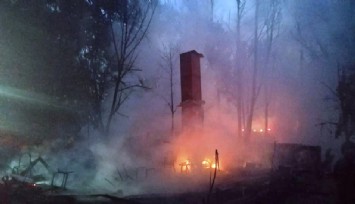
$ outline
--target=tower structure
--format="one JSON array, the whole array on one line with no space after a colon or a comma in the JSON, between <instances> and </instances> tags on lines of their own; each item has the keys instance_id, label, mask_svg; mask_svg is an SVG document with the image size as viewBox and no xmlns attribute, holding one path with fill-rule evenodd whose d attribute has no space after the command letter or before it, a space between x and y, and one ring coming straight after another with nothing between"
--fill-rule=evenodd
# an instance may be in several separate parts
<instances>
[{"instance_id":1,"label":"tower structure","mask_svg":"<svg viewBox=\"0 0 355 204\"><path fill-rule=\"evenodd\" d=\"M190 129L194 129L202 127L203 123L204 114L203 107L204 101L202 100L201 77L200 59L204 56L194 50L188 52L180 54L180 64L181 86L181 102L180 106L182 107L182 126L184 130Z\"/></svg>"}]
</instances>

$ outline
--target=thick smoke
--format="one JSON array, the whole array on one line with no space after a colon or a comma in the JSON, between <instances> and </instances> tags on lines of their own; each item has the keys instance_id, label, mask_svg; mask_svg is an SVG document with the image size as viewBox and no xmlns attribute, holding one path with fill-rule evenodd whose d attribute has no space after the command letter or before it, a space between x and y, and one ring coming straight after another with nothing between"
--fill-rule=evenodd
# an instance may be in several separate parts
<instances>
[{"instance_id":1,"label":"thick smoke","mask_svg":"<svg viewBox=\"0 0 355 204\"><path fill-rule=\"evenodd\" d=\"M312 13L314 6L308 5L309 11L299 8L301 4L282 3L282 17L278 34L274 41L271 60L272 68L268 69L272 90L269 120L270 134L268 139L259 134L254 139L259 142L253 146L245 147L241 138L237 138L236 109L233 97L233 87L236 79L232 77L235 64L235 9L235 3L230 2L230 8L218 1L215 6L213 17L208 4L197 1L185 2L161 3L147 37L140 49L139 67L144 71L140 74L152 86L152 90L139 91L134 94L122 110L127 117L117 117L109 142L91 141L89 150L93 156L94 169L87 170L96 172L90 183L93 190L108 191L113 193L134 194L154 192L172 192L195 189L206 190L202 187L208 184L209 174L191 171L192 177L181 174L179 165L187 159L199 166L203 159L213 160L215 148L219 150L221 169L227 172L241 166L246 162L254 162L269 167L273 142L294 142L329 146L323 142L318 129L315 125L325 118L323 111L329 111L329 103L321 102L327 92L321 82L330 83L334 87L334 82L328 80L334 74L327 71L322 60L314 60L296 39L297 16L302 16L298 12ZM178 107L175 117L175 135L171 137L169 109L164 98L169 94L160 56L164 50L165 45L178 45L180 53L195 49L205 55L202 61L202 88L205 114L204 129L199 133L187 134L182 132L180 111ZM242 54L245 58L242 63L244 67L245 103L249 101L252 71L252 43L254 2L248 1L245 7L245 15L241 25L242 41L245 48ZM257 130L264 128L263 103L263 93L259 94L253 128ZM175 104L180 103L179 64L178 59L174 60L174 67L177 71L174 77ZM264 79L261 75L265 72L261 63L258 81L261 87ZM163 164L170 158L175 158L174 169ZM325 40L325 33L319 33L320 38ZM186 182L189 182L190 189L186 189ZM305 59L300 59L302 53ZM260 49L262 54L262 44Z\"/></svg>"},{"instance_id":2,"label":"thick smoke","mask_svg":"<svg viewBox=\"0 0 355 204\"><path fill-rule=\"evenodd\" d=\"M38 150L53 168L58 168L74 172L69 177L68 186L83 193L102 192L124 195L151 193L164 193L194 190L207 191L210 170L200 172L192 167L190 176L182 173L180 164L188 160L194 165L200 165L203 159L214 160L215 150L219 151L221 175L227 174L249 161L270 168L273 142L293 142L320 145L324 148L333 147L334 142L333 135L328 132L321 133L318 124L325 120L334 119L333 103L324 100L330 93L327 86L334 88L336 83L335 67L337 60L344 56L337 52L333 54L342 56L328 61L323 57L321 48L307 43L318 41L320 45L327 44L332 48L341 50L327 33L329 28L334 32L339 32L333 23L338 20L330 21L330 26L318 19L311 18L315 11L320 12L329 8L330 2L325 0L319 8L319 3L324 1L300 2L280 1L281 9L281 22L276 32L278 36L274 40L268 69L263 66L262 57L259 64L258 86L262 87L266 82L265 76L268 76L271 99L269 113L269 124L270 132L266 137L260 133L253 135L253 145L246 147L243 138L237 137L235 89L236 43L235 35L236 20L235 1L216 1L213 10L207 1L161 1L147 36L139 48L138 68L143 70L136 77L141 78L152 89L135 91L113 121L110 135L106 138L94 130L83 128L82 133L84 139L66 152L58 153L51 148ZM165 46L175 45L180 48L177 54L192 50L196 50L204 55L202 59L202 98L207 102L204 106L205 116L203 131L188 134L181 131L181 108L177 107L175 118L175 133L171 134L171 118L166 99L169 93L168 81L161 57ZM245 104L246 110L250 101L253 61L253 28L255 1L246 1L244 18L241 23L242 58ZM269 131L264 129L264 94L260 88L254 116L253 128L256 132ZM173 61L176 71L174 77L174 93L176 106L180 103L179 62L178 58ZM341 19L341 8L336 9L327 18ZM261 11L260 33L264 27L262 19L266 14ZM264 44L260 43L260 56L264 55ZM296 26L302 26L302 32L298 31ZM175 161L172 165L171 158Z\"/></svg>"}]
</instances>

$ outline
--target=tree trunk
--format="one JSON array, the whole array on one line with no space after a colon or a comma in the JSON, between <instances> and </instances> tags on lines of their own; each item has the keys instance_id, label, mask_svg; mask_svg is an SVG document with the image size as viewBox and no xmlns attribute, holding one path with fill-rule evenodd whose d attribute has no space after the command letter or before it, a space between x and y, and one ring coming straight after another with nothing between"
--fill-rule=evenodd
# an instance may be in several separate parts
<instances>
[{"instance_id":1,"label":"tree trunk","mask_svg":"<svg viewBox=\"0 0 355 204\"><path fill-rule=\"evenodd\" d=\"M242 75L242 71L241 62L240 63L241 58L240 51L241 53L240 38L240 27L243 9L243 3L239 0L237 0L237 27L236 46L236 59L237 79L237 137L240 138L242 137L242 127L243 129L242 122L242 99L243 95L242 90L242 83L243 85L242 79L243 79Z\"/></svg>"},{"instance_id":2,"label":"tree trunk","mask_svg":"<svg viewBox=\"0 0 355 204\"><path fill-rule=\"evenodd\" d=\"M247 125L246 130L247 132L246 137L246 141L249 141L251 136L252 129L252 125L254 113L255 106L257 98L257 92L256 88L257 84L257 80L258 62L258 16L259 0L256 0L255 13L255 19L254 38L254 62L253 66L252 85L252 91L250 105L249 114L247 120Z\"/></svg>"}]
</instances>

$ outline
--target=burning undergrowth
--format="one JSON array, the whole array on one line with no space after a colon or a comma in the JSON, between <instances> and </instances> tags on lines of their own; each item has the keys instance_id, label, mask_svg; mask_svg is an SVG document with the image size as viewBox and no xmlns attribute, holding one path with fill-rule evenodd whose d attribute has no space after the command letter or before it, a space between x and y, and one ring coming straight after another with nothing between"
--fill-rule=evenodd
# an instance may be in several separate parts
<instances>
[{"instance_id":1,"label":"burning undergrowth","mask_svg":"<svg viewBox=\"0 0 355 204\"><path fill-rule=\"evenodd\" d=\"M78 193L91 194L101 193L119 195L128 195L152 193L172 193L192 191L208 192L212 174L217 170L216 184L223 182L223 178L236 175L246 164L250 163L267 168L270 168L273 137L265 138L262 133L254 135L247 144L245 138L236 136L236 125L231 109L226 106L213 104L213 100L209 100L208 104L204 109L204 120L200 127L192 131L194 123L182 128L180 111L177 111L174 134L170 129L170 118L163 114L159 116L154 108L133 108L128 127L124 122L117 127L120 131L112 130L110 135L106 137L99 133L90 132L90 137L83 137L87 134L82 131L83 138L77 141L69 148L62 148L63 139L31 149L25 149L19 154L14 154L6 173L12 173L14 168L20 165L24 168L40 157L48 164L48 168L42 168L33 169L32 175L45 175L47 185L51 185L53 176L57 172L70 172L66 182L66 188ZM62 186L63 175L59 175L53 183L57 186ZM19 156L31 153L31 158L27 157L19 164ZM211 96L213 91L209 90L205 96ZM134 104L138 107L146 107L145 104ZM218 161L216 157L216 149L218 153ZM121 121L116 121L118 125ZM148 100L142 100L143 103Z\"/></svg>"},{"instance_id":2,"label":"burning undergrowth","mask_svg":"<svg viewBox=\"0 0 355 204\"><path fill-rule=\"evenodd\" d=\"M206 119L203 128L199 131L184 131L172 136L169 131L163 131L159 128L137 131L132 131L130 136L113 139L108 143L103 143L97 142L91 145L90 150L95 154L96 173L90 184L91 190L94 191L117 193L125 195L152 193L172 193L190 191L207 191L211 177L211 173L216 167L218 171L218 176L230 176L248 163L253 163L266 168L270 167L272 152L272 143L268 145L251 142L246 146L244 140L235 136L233 120L219 112L217 121L217 112L210 110L207 114L211 119ZM216 159L216 149L218 152L218 162Z\"/></svg>"},{"instance_id":3,"label":"burning undergrowth","mask_svg":"<svg viewBox=\"0 0 355 204\"><path fill-rule=\"evenodd\" d=\"M90 194L97 193L108 193L118 195L126 195L152 193L171 193L191 191L208 191L211 175L217 167L217 185L222 177L228 177L241 169L247 163L254 163L264 167L270 167L271 145L258 144L251 141L247 147L244 140L235 136L233 120L220 112L209 110L206 115L203 128L198 131L182 131L173 136L169 132L157 127L132 131L125 137L111 137L106 141L98 139L82 140L70 148L59 152L49 146L23 150L21 154L14 155L5 173L13 173L25 176L43 176L42 180L37 180L38 184L61 186L63 182L63 175L59 175L52 181L54 174L60 172L68 172L66 188L78 193ZM33 168L24 175L25 169L33 163ZM216 150L218 150L218 160L216 160ZM39 158L45 162L38 162Z\"/></svg>"}]
</instances>

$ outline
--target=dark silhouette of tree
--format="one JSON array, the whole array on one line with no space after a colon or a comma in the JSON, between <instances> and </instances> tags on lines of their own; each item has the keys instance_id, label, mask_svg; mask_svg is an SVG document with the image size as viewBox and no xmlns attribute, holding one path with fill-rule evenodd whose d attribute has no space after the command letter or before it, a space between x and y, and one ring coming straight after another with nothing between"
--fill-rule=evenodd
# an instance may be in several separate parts
<instances>
[{"instance_id":1,"label":"dark silhouette of tree","mask_svg":"<svg viewBox=\"0 0 355 204\"><path fill-rule=\"evenodd\" d=\"M259 55L258 51L259 37L259 29L258 31L259 23L259 0L256 0L255 5L255 9L254 30L254 41L253 46L254 44L253 53L254 56L253 63L252 82L251 87L252 85L251 92L250 104L247 117L245 132L246 130L246 140L248 141L251 135L252 129L253 118L254 118L255 107L258 95L259 95L260 87L257 82L258 70L258 61Z\"/></svg>"},{"instance_id":2,"label":"dark silhouette of tree","mask_svg":"<svg viewBox=\"0 0 355 204\"><path fill-rule=\"evenodd\" d=\"M105 128L105 133L109 134L110 127L114 116L118 112L122 105L128 98L131 92L135 88L140 88L145 87L141 80L135 81L129 81L129 76L140 70L135 67L135 62L138 56L137 48L140 44L146 35L154 14L157 3L156 1L140 1L136 0L132 1L124 0L118 0L114 1L97 1L95 5L101 15L106 18L110 26L113 46L112 72L112 81L114 89L112 98L111 107L108 111L108 117Z\"/></svg>"},{"instance_id":3,"label":"dark silhouette of tree","mask_svg":"<svg viewBox=\"0 0 355 204\"><path fill-rule=\"evenodd\" d=\"M243 98L243 70L241 60L242 62L242 53L243 51L241 45L241 22L243 17L245 13L245 5L246 1L238 0L236 0L237 4L237 17L236 38L236 68L237 72L236 76L237 84L237 100L236 104L237 108L237 136L240 137L242 136L242 131L244 122L243 121L243 102L242 104Z\"/></svg>"},{"instance_id":4,"label":"dark silhouette of tree","mask_svg":"<svg viewBox=\"0 0 355 204\"><path fill-rule=\"evenodd\" d=\"M86 124L90 107L90 95L88 91L89 81L89 73L78 66L76 59L77 54L80 49L78 41L79 21L82 17L78 13L84 4L78 2L70 4L59 1L55 4L51 1L32 2L28 1L2 1L0 6L3 10L0 24L7 29L1 34L5 37L1 43L8 49L12 50L4 61L2 73L6 73L8 79L0 78L2 87L9 93L1 96L6 106L9 107L7 120L10 124L5 127L16 131L14 133L28 144L40 144L48 140L53 140L59 138L66 144L72 143L77 137L82 126Z\"/></svg>"},{"instance_id":5,"label":"dark silhouette of tree","mask_svg":"<svg viewBox=\"0 0 355 204\"><path fill-rule=\"evenodd\" d=\"M336 97L339 108L339 117L338 122L324 122L329 125L336 125L335 135L337 139L340 135L345 135L345 143L348 142L354 133L354 126L352 116L354 107L353 106L354 69L355 37L354 32L351 28L355 26L353 19L355 8L355 3L352 1L334 1L330 2L323 2L318 6L314 7L314 2L300 2L299 6L301 7L300 12L304 15L295 15L296 24L293 35L295 39L305 51L302 55L302 64L305 56L311 60L320 63L324 69L330 69L334 70L338 69L338 82L333 84L323 83ZM335 91L334 86L337 86Z\"/></svg>"},{"instance_id":6,"label":"dark silhouette of tree","mask_svg":"<svg viewBox=\"0 0 355 204\"><path fill-rule=\"evenodd\" d=\"M179 54L179 48L175 45L167 45L169 46L164 46L164 50L161 51L161 63L160 65L166 74L168 81L168 86L167 86L169 90L168 94L169 98L163 97L163 98L169 108L169 109L171 116L171 136L174 136L175 130L174 120L175 118L175 113L177 109L177 107L175 103L175 97L176 91L175 93L175 88L177 73L176 68L177 70L177 62Z\"/></svg>"},{"instance_id":7,"label":"dark silhouette of tree","mask_svg":"<svg viewBox=\"0 0 355 204\"><path fill-rule=\"evenodd\" d=\"M354 75L355 65L352 66L344 67L339 76L339 80L336 92L339 102L340 110L338 122L336 128L335 136L338 137L344 134L345 138L345 143L350 141L351 137L354 136L355 130L355 73ZM353 73L347 75L345 70L349 70Z\"/></svg>"},{"instance_id":8,"label":"dark silhouette of tree","mask_svg":"<svg viewBox=\"0 0 355 204\"><path fill-rule=\"evenodd\" d=\"M66 111L61 111L58 117L47 111L34 111L37 115L41 112L50 116L51 120L44 119L40 124L47 120L47 126L52 132L46 135L53 135L53 124L64 123L68 126L77 126L72 131L71 136L86 124L90 124L104 133L108 134L112 120L115 115L134 89L145 87L141 79L135 80L133 74L140 70L134 65L138 55L137 48L146 35L156 7L157 1L131 1L125 0L105 1L87 0L69 1L60 0L56 1L46 0L34 3L29 1L20 0L18 1L3 1L2 5L20 21L15 24L14 32L23 32L27 34L23 39L28 44L26 52L32 47L36 47L37 51L35 57L28 57L33 61L40 64L34 72L38 73L40 77L36 79L39 92L49 95L52 100L63 106ZM104 100L112 99L111 108L104 110L102 105ZM113 92L112 98L107 97L112 90ZM103 116L106 111L107 119ZM68 130L71 128L60 128Z\"/></svg>"},{"instance_id":9,"label":"dark silhouette of tree","mask_svg":"<svg viewBox=\"0 0 355 204\"><path fill-rule=\"evenodd\" d=\"M268 136L269 130L268 132L269 126L269 111L272 95L272 87L270 82L270 78L273 71L270 62L270 58L274 56L272 56L272 50L275 39L278 37L278 31L280 26L281 18L281 0L271 0L266 3L266 14L264 26L265 26L265 38L263 42L265 48L264 51L264 60L263 67L264 65L263 84L265 101L264 112L264 134ZM272 59L274 61L276 59Z\"/></svg>"}]
</instances>

